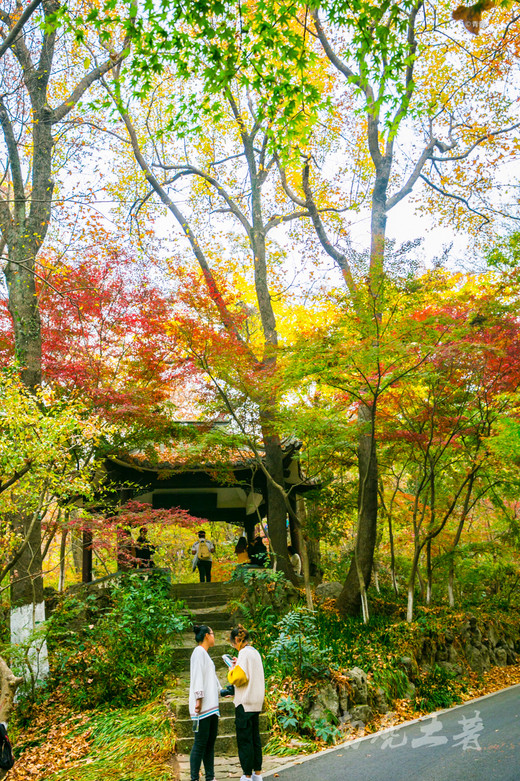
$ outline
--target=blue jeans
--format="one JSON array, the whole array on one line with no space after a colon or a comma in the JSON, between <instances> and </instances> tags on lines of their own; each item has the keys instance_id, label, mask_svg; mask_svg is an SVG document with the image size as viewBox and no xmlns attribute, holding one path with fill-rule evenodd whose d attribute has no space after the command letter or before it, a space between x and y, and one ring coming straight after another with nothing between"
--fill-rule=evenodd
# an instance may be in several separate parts
<instances>
[{"instance_id":1,"label":"blue jeans","mask_svg":"<svg viewBox=\"0 0 520 781\"><path fill-rule=\"evenodd\" d=\"M213 781L215 776L214 771L214 748L218 730L218 715L212 715L199 720L199 726L198 731L194 733L194 743L190 755L190 763L191 781L199 781L199 775L201 764L203 761L205 771L206 781Z\"/></svg>"}]
</instances>

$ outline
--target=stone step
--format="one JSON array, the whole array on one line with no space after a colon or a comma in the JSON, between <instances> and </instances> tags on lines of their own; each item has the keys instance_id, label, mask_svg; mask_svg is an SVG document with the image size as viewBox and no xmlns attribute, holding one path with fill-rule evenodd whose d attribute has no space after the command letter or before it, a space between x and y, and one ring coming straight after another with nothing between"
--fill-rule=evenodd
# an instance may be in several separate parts
<instances>
[{"instance_id":1,"label":"stone step","mask_svg":"<svg viewBox=\"0 0 520 781\"><path fill-rule=\"evenodd\" d=\"M236 756L237 752L236 735L218 735L215 744L215 756ZM179 754L189 754L192 747L194 738L192 733L192 737L186 737L178 738L176 742L176 752ZM263 746L269 740L270 732L261 733L261 741Z\"/></svg>"},{"instance_id":2,"label":"stone step","mask_svg":"<svg viewBox=\"0 0 520 781\"><path fill-rule=\"evenodd\" d=\"M218 734L221 736L235 736L235 719L234 715L222 715L222 708L219 720L219 725ZM176 720L175 725L175 730L177 739L184 738L193 738L193 722L191 718ZM269 729L269 720L266 714L261 714L260 719L260 728L261 732L267 733Z\"/></svg>"},{"instance_id":3,"label":"stone step","mask_svg":"<svg viewBox=\"0 0 520 781\"><path fill-rule=\"evenodd\" d=\"M195 646L193 643L189 646L176 646L170 648L170 657L172 665L176 671L189 671L190 667L190 658ZM221 674L228 669L221 657L224 653L229 654L232 649L228 644L223 643L214 646L210 651L210 655L221 677L226 677Z\"/></svg>"},{"instance_id":4,"label":"stone step","mask_svg":"<svg viewBox=\"0 0 520 781\"><path fill-rule=\"evenodd\" d=\"M206 608L219 607L225 608L229 601L226 597L226 595L216 593L209 595L194 595L182 600L189 610L194 610Z\"/></svg>"},{"instance_id":5,"label":"stone step","mask_svg":"<svg viewBox=\"0 0 520 781\"><path fill-rule=\"evenodd\" d=\"M218 605L216 609L210 608L204 608L190 611L189 616L190 620L193 620L193 623L201 624L205 624L209 626L214 630L230 630L232 626L231 616L228 611L220 609Z\"/></svg>"},{"instance_id":6,"label":"stone step","mask_svg":"<svg viewBox=\"0 0 520 781\"><path fill-rule=\"evenodd\" d=\"M188 700L188 693L189 687L187 685L185 699L181 702L170 703L175 712L177 721L181 721L190 719ZM219 702L219 706L221 717L234 717L235 709L232 696L225 698L221 698Z\"/></svg>"},{"instance_id":7,"label":"stone step","mask_svg":"<svg viewBox=\"0 0 520 781\"><path fill-rule=\"evenodd\" d=\"M170 588L170 593L173 598L180 599L191 596L198 596L211 595L217 593L224 594L228 599L230 595L235 595L239 596L243 591L244 587L242 583L219 582L211 582L208 583L171 584Z\"/></svg>"},{"instance_id":8,"label":"stone step","mask_svg":"<svg viewBox=\"0 0 520 781\"><path fill-rule=\"evenodd\" d=\"M180 720L176 720L175 725L175 731L177 739L190 737L193 738L193 722L190 717L189 719ZM223 736L231 735L231 736L235 735L235 721L234 716L222 716L222 713L219 719L219 735Z\"/></svg>"}]
</instances>

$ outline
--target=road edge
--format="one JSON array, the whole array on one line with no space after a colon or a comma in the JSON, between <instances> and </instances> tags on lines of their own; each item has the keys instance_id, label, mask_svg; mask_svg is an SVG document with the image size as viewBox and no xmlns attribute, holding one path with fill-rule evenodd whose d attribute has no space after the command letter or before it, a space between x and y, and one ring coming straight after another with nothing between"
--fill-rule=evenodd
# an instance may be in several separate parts
<instances>
[{"instance_id":1,"label":"road edge","mask_svg":"<svg viewBox=\"0 0 520 781\"><path fill-rule=\"evenodd\" d=\"M514 688L520 688L520 683L518 683L481 696L477 698L468 700L448 708L421 715L421 716L415 719L409 720L359 738L341 743L329 748L304 756L299 756L294 762L285 764L279 768L271 770L262 774L263 778L274 777L278 772L288 768L300 765L319 756L322 756L360 743L374 738L374 736L396 731L403 727L411 725L455 710L481 701L497 695Z\"/></svg>"}]
</instances>

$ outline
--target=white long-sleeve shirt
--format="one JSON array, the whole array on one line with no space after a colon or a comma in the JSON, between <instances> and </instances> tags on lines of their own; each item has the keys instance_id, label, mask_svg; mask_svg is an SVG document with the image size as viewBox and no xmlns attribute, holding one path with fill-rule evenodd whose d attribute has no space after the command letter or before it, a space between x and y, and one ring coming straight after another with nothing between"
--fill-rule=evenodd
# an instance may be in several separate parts
<instances>
[{"instance_id":1,"label":"white long-sleeve shirt","mask_svg":"<svg viewBox=\"0 0 520 781\"><path fill-rule=\"evenodd\" d=\"M239 651L235 667L228 672L228 680L235 685L234 706L242 705L245 712L258 712L262 711L265 695L265 680L262 660L258 651L250 645L247 645ZM247 683L241 685L242 673L246 675Z\"/></svg>"},{"instance_id":2,"label":"white long-sleeve shirt","mask_svg":"<svg viewBox=\"0 0 520 781\"><path fill-rule=\"evenodd\" d=\"M192 719L204 718L213 715L219 716L219 698L221 687L216 675L214 663L206 650L199 644L194 650L191 656L190 665L189 711ZM202 699L202 706L199 715L195 711L196 699Z\"/></svg>"}]
</instances>

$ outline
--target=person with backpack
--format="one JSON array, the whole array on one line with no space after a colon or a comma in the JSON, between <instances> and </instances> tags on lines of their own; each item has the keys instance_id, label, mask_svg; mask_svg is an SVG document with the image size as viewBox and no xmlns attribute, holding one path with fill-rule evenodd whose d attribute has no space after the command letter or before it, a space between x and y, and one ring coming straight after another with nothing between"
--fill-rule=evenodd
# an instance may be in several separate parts
<instances>
[{"instance_id":1,"label":"person with backpack","mask_svg":"<svg viewBox=\"0 0 520 781\"><path fill-rule=\"evenodd\" d=\"M212 555L215 551L215 547L212 541L206 539L206 534L204 530L198 531L198 539L194 544L192 548L192 555L194 555L193 565L193 569L197 568L199 573L200 582L211 582Z\"/></svg>"}]
</instances>

